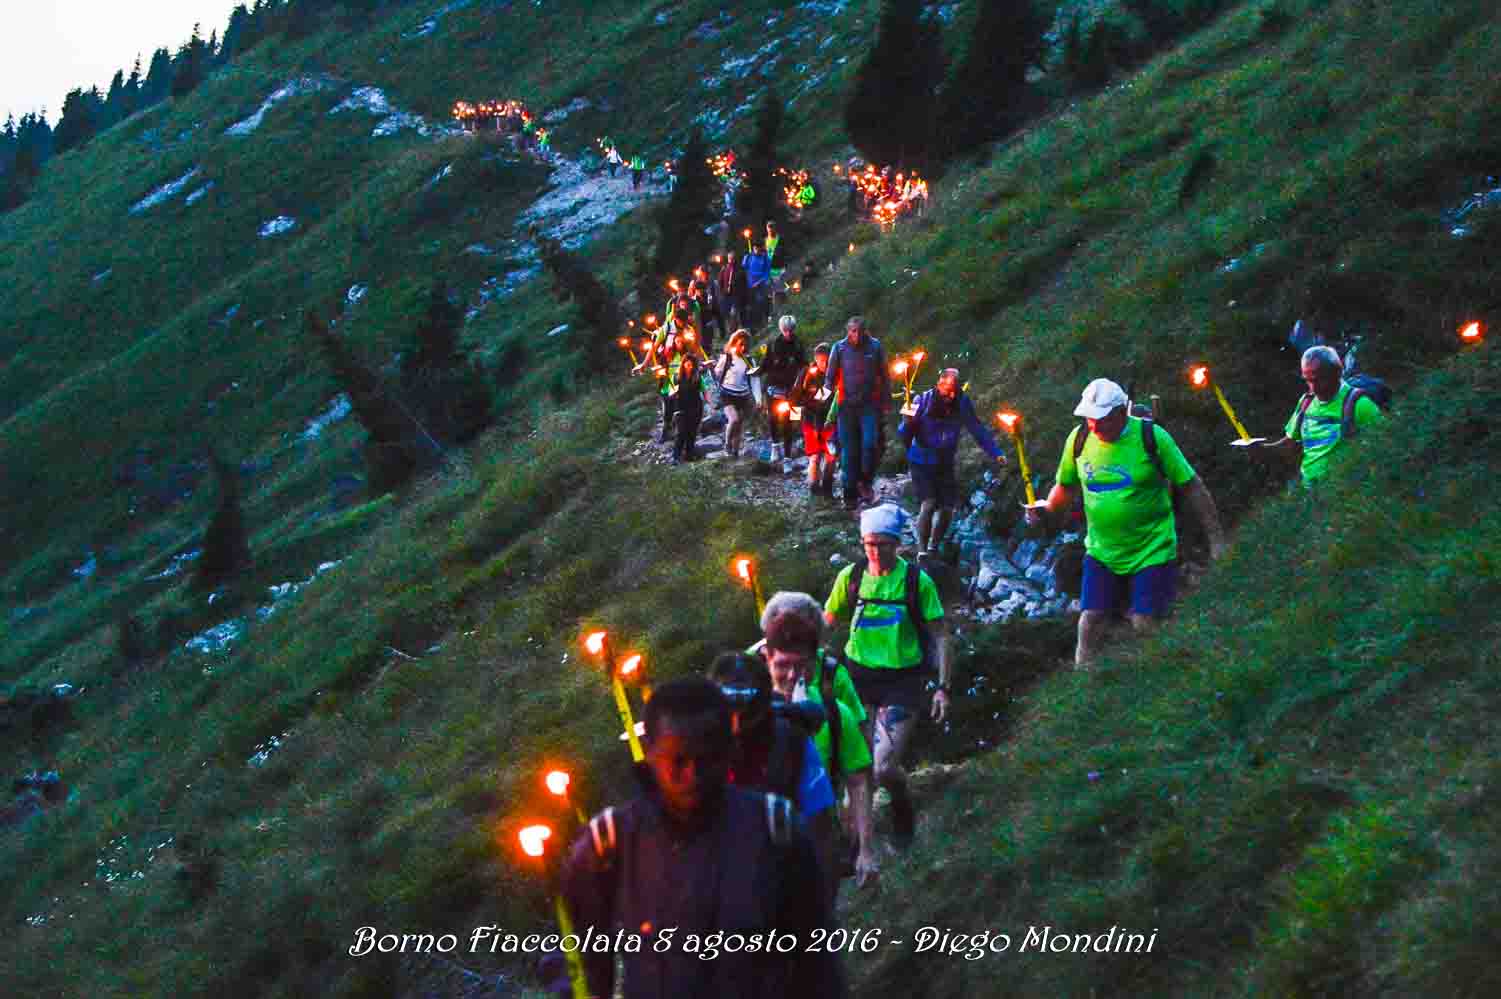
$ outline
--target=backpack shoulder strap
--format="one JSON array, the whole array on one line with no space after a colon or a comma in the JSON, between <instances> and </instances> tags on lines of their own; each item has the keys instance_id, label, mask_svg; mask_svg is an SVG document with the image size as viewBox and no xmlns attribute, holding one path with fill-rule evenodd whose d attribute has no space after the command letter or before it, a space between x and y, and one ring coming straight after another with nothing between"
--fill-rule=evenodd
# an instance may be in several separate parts
<instances>
[{"instance_id":1,"label":"backpack shoulder strap","mask_svg":"<svg viewBox=\"0 0 1501 999\"><path fill-rule=\"evenodd\" d=\"M1302 430L1306 415L1314 400L1314 395L1306 392L1300 401L1297 411L1292 437L1297 440L1302 441Z\"/></svg>"},{"instance_id":2,"label":"backpack shoulder strap","mask_svg":"<svg viewBox=\"0 0 1501 999\"><path fill-rule=\"evenodd\" d=\"M766 793L764 797L767 826L771 841L778 847L786 847L792 843L794 826L792 815L792 805L789 799L773 793Z\"/></svg>"},{"instance_id":3,"label":"backpack shoulder strap","mask_svg":"<svg viewBox=\"0 0 1501 999\"><path fill-rule=\"evenodd\" d=\"M930 653L930 637L928 625L921 612L920 599L920 587L922 571L915 563L907 563L906 577L904 583L904 600L908 618L916 629L922 654L922 665L928 665Z\"/></svg>"},{"instance_id":4,"label":"backpack shoulder strap","mask_svg":"<svg viewBox=\"0 0 1501 999\"><path fill-rule=\"evenodd\" d=\"M1156 435L1156 423L1151 417L1141 418L1144 449L1154 467L1164 482L1171 486L1166 470L1160 455Z\"/></svg>"},{"instance_id":5,"label":"backpack shoulder strap","mask_svg":"<svg viewBox=\"0 0 1501 999\"><path fill-rule=\"evenodd\" d=\"M839 710L839 704L834 695L834 673L840 666L825 657L820 666L819 695L825 709L829 734L829 757L826 767L830 780L836 791L836 797L843 774L840 766L842 735L842 716Z\"/></svg>"},{"instance_id":6,"label":"backpack shoulder strap","mask_svg":"<svg viewBox=\"0 0 1501 999\"><path fill-rule=\"evenodd\" d=\"M617 845L617 838L613 807L609 807L589 821L589 829L596 856L599 860L607 862L613 858Z\"/></svg>"},{"instance_id":7,"label":"backpack shoulder strap","mask_svg":"<svg viewBox=\"0 0 1501 999\"><path fill-rule=\"evenodd\" d=\"M773 739L766 771L767 788L788 799L795 797L804 762L803 755L807 741L802 729L796 727L787 718L775 717L773 723Z\"/></svg>"},{"instance_id":8,"label":"backpack shoulder strap","mask_svg":"<svg viewBox=\"0 0 1501 999\"><path fill-rule=\"evenodd\" d=\"M1089 431L1087 423L1081 423L1076 427L1072 437L1072 454L1076 463L1081 456L1089 435Z\"/></svg>"},{"instance_id":9,"label":"backpack shoulder strap","mask_svg":"<svg viewBox=\"0 0 1501 999\"><path fill-rule=\"evenodd\" d=\"M859 592L867 565L862 561L855 561L850 576L847 582L847 602L852 606L852 614L851 627L854 627L853 614L860 609L861 603Z\"/></svg>"},{"instance_id":10,"label":"backpack shoulder strap","mask_svg":"<svg viewBox=\"0 0 1501 999\"><path fill-rule=\"evenodd\" d=\"M1354 437L1357 431L1357 426L1355 418L1356 407L1360 399L1366 397L1365 390L1355 386L1350 386L1343 403L1341 432L1342 440Z\"/></svg>"}]
</instances>

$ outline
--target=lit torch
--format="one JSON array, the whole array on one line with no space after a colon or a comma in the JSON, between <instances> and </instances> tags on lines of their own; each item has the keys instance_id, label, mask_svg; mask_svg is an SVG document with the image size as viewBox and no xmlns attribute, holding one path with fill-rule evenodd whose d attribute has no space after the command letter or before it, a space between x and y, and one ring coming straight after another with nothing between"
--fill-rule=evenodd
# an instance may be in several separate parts
<instances>
[{"instance_id":1,"label":"lit torch","mask_svg":"<svg viewBox=\"0 0 1501 999\"><path fill-rule=\"evenodd\" d=\"M1477 345L1483 341L1485 329L1482 323L1478 321L1472 321L1463 327L1459 332L1460 341L1466 345Z\"/></svg>"},{"instance_id":2,"label":"lit torch","mask_svg":"<svg viewBox=\"0 0 1501 999\"><path fill-rule=\"evenodd\" d=\"M1018 463L1022 478L1028 506L1036 504L1036 498L1030 475L1029 467L1025 454L1021 431L1021 418L1019 414L1009 411L999 412L996 418L1012 438L1017 449Z\"/></svg>"},{"instance_id":3,"label":"lit torch","mask_svg":"<svg viewBox=\"0 0 1501 999\"><path fill-rule=\"evenodd\" d=\"M1249 442L1251 437L1237 417L1217 383L1211 377L1209 369L1206 365L1196 365L1190 369L1190 380L1192 385L1197 391L1207 387L1212 388L1216 398L1238 434L1241 442Z\"/></svg>"},{"instance_id":4,"label":"lit torch","mask_svg":"<svg viewBox=\"0 0 1501 999\"><path fill-rule=\"evenodd\" d=\"M902 412L909 413L911 409L910 384L908 373L911 369L911 364L906 358L895 360L891 365L891 373L901 379L903 383L902 395L903 399Z\"/></svg>"},{"instance_id":5,"label":"lit torch","mask_svg":"<svg viewBox=\"0 0 1501 999\"><path fill-rule=\"evenodd\" d=\"M751 240L752 232L750 228L743 229L743 236L745 237L747 245L747 252L749 252L753 249Z\"/></svg>"},{"instance_id":6,"label":"lit torch","mask_svg":"<svg viewBox=\"0 0 1501 999\"><path fill-rule=\"evenodd\" d=\"M736 556L732 561L731 566L734 576L751 590L755 601L758 624L764 611L765 605L758 571L754 560L747 556Z\"/></svg>"},{"instance_id":7,"label":"lit torch","mask_svg":"<svg viewBox=\"0 0 1501 999\"><path fill-rule=\"evenodd\" d=\"M633 349L629 338L622 336L616 341L621 348L626 350L632 362L633 367L639 363Z\"/></svg>"},{"instance_id":8,"label":"lit torch","mask_svg":"<svg viewBox=\"0 0 1501 999\"><path fill-rule=\"evenodd\" d=\"M523 854L529 859L540 861L549 881L553 881L553 871L547 855L548 841L554 836L551 827L544 824L532 824L519 829L518 837ZM570 995L575 999L588 999L590 993L580 954L576 949L564 948L564 956L570 984ZM554 888L552 894L559 932L564 937L574 935L572 919L561 893Z\"/></svg>"},{"instance_id":9,"label":"lit torch","mask_svg":"<svg viewBox=\"0 0 1501 999\"><path fill-rule=\"evenodd\" d=\"M547 772L544 779L544 783L548 791L567 805L572 805L575 816L581 824L587 824L588 819L582 807L572 800L570 796L571 776L567 771L558 769Z\"/></svg>"},{"instance_id":10,"label":"lit torch","mask_svg":"<svg viewBox=\"0 0 1501 999\"><path fill-rule=\"evenodd\" d=\"M602 661L609 673L617 709L626 731L633 761L640 762L644 759L644 753L636 733L636 727L631 707L622 682L622 673L616 661L607 631L598 631L590 634L584 639L585 650L591 656Z\"/></svg>"}]
</instances>

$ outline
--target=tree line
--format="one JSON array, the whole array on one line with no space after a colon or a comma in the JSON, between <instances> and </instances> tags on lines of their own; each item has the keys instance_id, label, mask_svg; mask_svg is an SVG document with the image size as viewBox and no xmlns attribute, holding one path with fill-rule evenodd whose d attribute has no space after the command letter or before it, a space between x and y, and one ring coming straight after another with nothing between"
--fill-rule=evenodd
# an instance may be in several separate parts
<instances>
[{"instance_id":1,"label":"tree line","mask_svg":"<svg viewBox=\"0 0 1501 999\"><path fill-rule=\"evenodd\" d=\"M48 125L46 110L24 114L18 122L12 114L0 130L0 212L8 211L23 203L48 158L86 144L93 136L137 112L170 98L180 98L194 91L212 72L268 39L298 40L312 34L327 19L337 15L347 27L357 27L383 9L407 0L257 0L234 7L222 37L215 31L205 40L196 24L190 37L174 51L158 47L144 67L139 55L129 73L119 69L105 92L97 86L73 89L65 96L55 127Z\"/></svg>"}]
</instances>

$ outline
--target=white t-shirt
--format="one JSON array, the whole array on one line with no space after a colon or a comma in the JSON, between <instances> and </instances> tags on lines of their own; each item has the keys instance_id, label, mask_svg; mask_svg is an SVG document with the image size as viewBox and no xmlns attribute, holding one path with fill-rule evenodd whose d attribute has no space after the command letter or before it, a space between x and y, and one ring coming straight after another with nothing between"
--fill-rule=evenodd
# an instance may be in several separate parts
<instances>
[{"instance_id":1,"label":"white t-shirt","mask_svg":"<svg viewBox=\"0 0 1501 999\"><path fill-rule=\"evenodd\" d=\"M721 388L733 394L744 394L750 391L748 375L749 365L741 355L733 355L726 366L724 375L721 381Z\"/></svg>"}]
</instances>

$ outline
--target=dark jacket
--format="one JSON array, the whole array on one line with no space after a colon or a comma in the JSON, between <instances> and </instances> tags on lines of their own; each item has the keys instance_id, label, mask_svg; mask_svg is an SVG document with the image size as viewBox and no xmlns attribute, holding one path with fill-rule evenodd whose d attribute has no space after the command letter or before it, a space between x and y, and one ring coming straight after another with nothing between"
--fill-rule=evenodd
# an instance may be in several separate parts
<instances>
[{"instance_id":1,"label":"dark jacket","mask_svg":"<svg viewBox=\"0 0 1501 999\"><path fill-rule=\"evenodd\" d=\"M833 393L825 388L823 376L816 371L804 368L792 397L793 403L802 408L802 424L821 430L826 424L829 410L833 400Z\"/></svg>"},{"instance_id":2,"label":"dark jacket","mask_svg":"<svg viewBox=\"0 0 1501 999\"><path fill-rule=\"evenodd\" d=\"M844 996L842 976L836 957L809 951L813 930L829 925L816 852L804 821L792 811L790 835L783 844L772 839L766 795L730 787L704 827L693 832L675 827L653 789L613 811L616 845L602 857L588 828L575 841L562 875L561 890L581 935L592 925L597 933L641 933L640 953L624 955L625 999L771 999L782 996L815 999ZM786 955L723 952L710 961L687 949L694 934L700 943L710 933L768 934L796 935L799 945ZM594 996L613 995L614 956L590 953L583 956Z\"/></svg>"},{"instance_id":3,"label":"dark jacket","mask_svg":"<svg viewBox=\"0 0 1501 999\"><path fill-rule=\"evenodd\" d=\"M885 355L880 341L867 333L862 335L859 347L852 348L847 339L842 338L833 345L825 381L826 387L837 391L841 407L852 407L862 405L873 405L882 412L886 411L889 391ZM863 378L846 377L846 369L863 371ZM861 362L851 365L850 360Z\"/></svg>"},{"instance_id":4,"label":"dark jacket","mask_svg":"<svg viewBox=\"0 0 1501 999\"><path fill-rule=\"evenodd\" d=\"M744 268L738 264L727 264L722 269L719 276L719 283L725 306L742 310L748 299L748 281Z\"/></svg>"},{"instance_id":5,"label":"dark jacket","mask_svg":"<svg viewBox=\"0 0 1501 999\"><path fill-rule=\"evenodd\" d=\"M806 367L808 362L804 348L795 335L791 339L784 337L779 330L770 342L762 367L766 383L771 387L790 391L797 383L799 376Z\"/></svg>"},{"instance_id":6,"label":"dark jacket","mask_svg":"<svg viewBox=\"0 0 1501 999\"><path fill-rule=\"evenodd\" d=\"M908 444L907 455L909 463L927 465L952 462L955 458L962 429L968 429L978 445L993 459L1002 455L1000 446L983 422L978 417L972 402L962 390L952 405L945 404L934 388L916 397L913 402L914 414L902 420L898 432Z\"/></svg>"}]
</instances>

